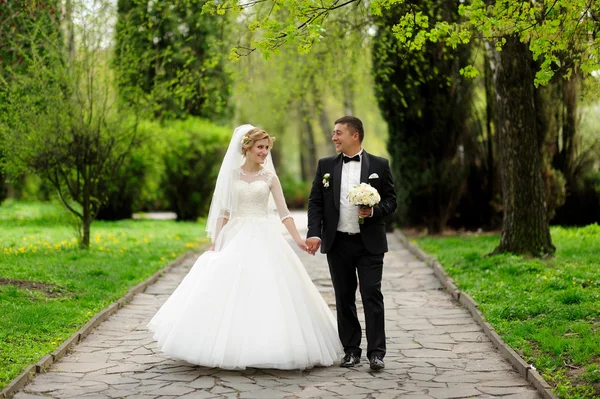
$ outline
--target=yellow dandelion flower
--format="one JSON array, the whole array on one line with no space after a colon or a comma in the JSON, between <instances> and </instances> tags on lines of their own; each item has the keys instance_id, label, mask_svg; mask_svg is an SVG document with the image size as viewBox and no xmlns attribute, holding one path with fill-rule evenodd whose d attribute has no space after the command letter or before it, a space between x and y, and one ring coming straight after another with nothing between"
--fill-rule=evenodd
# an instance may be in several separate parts
<instances>
[{"instance_id":1,"label":"yellow dandelion flower","mask_svg":"<svg viewBox=\"0 0 600 399\"><path fill-rule=\"evenodd\" d=\"M102 246L98 248L100 250L98 251L103 251L104 248Z\"/></svg>"},{"instance_id":2,"label":"yellow dandelion flower","mask_svg":"<svg viewBox=\"0 0 600 399\"><path fill-rule=\"evenodd\" d=\"M56 341L55 343L54 341L50 344L55 345L56 345Z\"/></svg>"},{"instance_id":3,"label":"yellow dandelion flower","mask_svg":"<svg viewBox=\"0 0 600 399\"><path fill-rule=\"evenodd\" d=\"M93 312L89 311L88 310L87 315L91 315L92 313Z\"/></svg>"},{"instance_id":4,"label":"yellow dandelion flower","mask_svg":"<svg viewBox=\"0 0 600 399\"><path fill-rule=\"evenodd\" d=\"M163 261L166 259L163 257L161 257L160 260Z\"/></svg>"},{"instance_id":5,"label":"yellow dandelion flower","mask_svg":"<svg viewBox=\"0 0 600 399\"><path fill-rule=\"evenodd\" d=\"M23 241L27 241L27 237L23 237L22 239Z\"/></svg>"},{"instance_id":6,"label":"yellow dandelion flower","mask_svg":"<svg viewBox=\"0 0 600 399\"><path fill-rule=\"evenodd\" d=\"M77 239L73 237L71 240L73 242L77 242Z\"/></svg>"},{"instance_id":7,"label":"yellow dandelion flower","mask_svg":"<svg viewBox=\"0 0 600 399\"><path fill-rule=\"evenodd\" d=\"M62 339L62 337L60 337L56 339L58 340L56 341L61 341Z\"/></svg>"},{"instance_id":8,"label":"yellow dandelion flower","mask_svg":"<svg viewBox=\"0 0 600 399\"><path fill-rule=\"evenodd\" d=\"M172 257L176 257L176 254L174 253L171 254Z\"/></svg>"}]
</instances>

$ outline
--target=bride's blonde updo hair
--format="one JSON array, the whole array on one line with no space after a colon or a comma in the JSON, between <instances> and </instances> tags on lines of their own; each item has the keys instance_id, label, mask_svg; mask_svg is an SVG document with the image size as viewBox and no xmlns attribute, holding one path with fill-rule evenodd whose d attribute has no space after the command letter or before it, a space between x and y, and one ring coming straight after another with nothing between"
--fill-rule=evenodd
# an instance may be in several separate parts
<instances>
[{"instance_id":1,"label":"bride's blonde updo hair","mask_svg":"<svg viewBox=\"0 0 600 399\"><path fill-rule=\"evenodd\" d=\"M265 139L269 139L269 146L271 149L275 140L275 137L271 136L265 131L261 128L255 127L249 131L242 139L242 155L245 156L248 151L254 146L255 142Z\"/></svg>"}]
</instances>

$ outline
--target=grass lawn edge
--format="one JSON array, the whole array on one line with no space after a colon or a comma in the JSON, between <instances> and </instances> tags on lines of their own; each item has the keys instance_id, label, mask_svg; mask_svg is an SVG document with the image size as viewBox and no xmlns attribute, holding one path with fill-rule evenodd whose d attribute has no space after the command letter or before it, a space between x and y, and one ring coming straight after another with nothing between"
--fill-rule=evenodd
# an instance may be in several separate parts
<instances>
[{"instance_id":1,"label":"grass lawn edge","mask_svg":"<svg viewBox=\"0 0 600 399\"><path fill-rule=\"evenodd\" d=\"M6 386L0 393L0 398L12 398L17 392L21 390L38 374L44 373L53 364L57 362L63 357L76 345L104 321L121 308L131 301L136 294L144 292L147 288L155 282L164 274L184 262L189 258L197 255L200 250L207 245L204 245L194 250L189 250L182 255L170 262L163 268L158 270L145 280L130 288L124 296L109 305L96 314L92 318L51 353L44 356L36 363L25 367L24 371L18 376L6 385Z\"/></svg>"}]
</instances>

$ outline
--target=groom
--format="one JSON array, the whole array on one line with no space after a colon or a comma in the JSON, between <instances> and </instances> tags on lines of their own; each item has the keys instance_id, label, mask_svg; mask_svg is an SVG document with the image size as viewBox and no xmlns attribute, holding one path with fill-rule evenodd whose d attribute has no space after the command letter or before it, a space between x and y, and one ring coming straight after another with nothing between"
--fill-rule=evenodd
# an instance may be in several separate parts
<instances>
[{"instance_id":1,"label":"groom","mask_svg":"<svg viewBox=\"0 0 600 399\"><path fill-rule=\"evenodd\" d=\"M308 202L308 232L306 241L310 253L314 254L320 248L327 257L335 293L339 336L346 353L341 363L341 367L351 367L360 363L361 326L358 320L355 298L358 281L363 303L366 323L367 353L371 370L382 370L385 366L383 361L386 351L384 324L384 305L381 287L384 254L387 250L387 245L384 218L396 210L396 197L388 160L367 153L362 147L364 132L361 120L350 115L336 120L332 138L339 155L332 157L320 159ZM349 189L363 182L368 183L379 191L381 202L373 208L361 208L351 205L347 197ZM364 218L364 223L359 225L359 217Z\"/></svg>"}]
</instances>

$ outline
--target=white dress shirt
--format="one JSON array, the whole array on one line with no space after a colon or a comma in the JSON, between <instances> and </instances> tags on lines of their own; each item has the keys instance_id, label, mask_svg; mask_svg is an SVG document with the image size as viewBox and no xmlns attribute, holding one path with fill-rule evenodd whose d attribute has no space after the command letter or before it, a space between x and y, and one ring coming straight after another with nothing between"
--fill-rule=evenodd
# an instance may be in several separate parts
<instances>
[{"instance_id":1,"label":"white dress shirt","mask_svg":"<svg viewBox=\"0 0 600 399\"><path fill-rule=\"evenodd\" d=\"M348 198L348 194L350 189L360 184L360 180L363 148L361 149L357 155L359 155L361 160L358 162L354 161L344 162L342 164L342 169L340 187L340 207L339 220L337 230L345 233L356 234L360 232L358 213L357 207L351 204Z\"/></svg>"}]
</instances>

